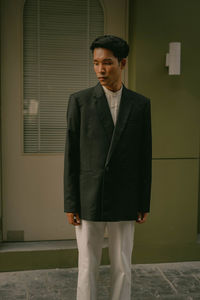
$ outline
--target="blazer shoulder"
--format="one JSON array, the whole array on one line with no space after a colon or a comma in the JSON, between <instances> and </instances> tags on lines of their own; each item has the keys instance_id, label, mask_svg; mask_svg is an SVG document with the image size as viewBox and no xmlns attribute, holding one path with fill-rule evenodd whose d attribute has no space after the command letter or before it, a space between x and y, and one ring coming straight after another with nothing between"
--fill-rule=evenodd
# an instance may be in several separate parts
<instances>
[{"instance_id":1,"label":"blazer shoulder","mask_svg":"<svg viewBox=\"0 0 200 300\"><path fill-rule=\"evenodd\" d=\"M96 87L89 87L91 88L84 89L76 92L70 95L70 98L77 98L75 99L79 100L91 97L93 95L94 89Z\"/></svg>"}]
</instances>

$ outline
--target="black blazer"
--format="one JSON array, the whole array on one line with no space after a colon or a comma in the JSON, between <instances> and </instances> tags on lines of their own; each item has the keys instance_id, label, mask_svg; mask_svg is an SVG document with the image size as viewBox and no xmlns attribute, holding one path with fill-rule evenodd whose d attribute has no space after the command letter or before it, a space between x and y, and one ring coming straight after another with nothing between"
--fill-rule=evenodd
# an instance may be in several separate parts
<instances>
[{"instance_id":1,"label":"black blazer","mask_svg":"<svg viewBox=\"0 0 200 300\"><path fill-rule=\"evenodd\" d=\"M67 129L65 151L64 174L64 212L75 212L79 213L82 219L94 221L110 221L137 220L137 212L149 212L150 204L151 178L152 145L151 140L151 126L150 103L149 99L124 87L123 88L116 126L114 127L113 121L104 91L99 83L96 86L76 93L70 96L67 113Z\"/></svg>"}]
</instances>

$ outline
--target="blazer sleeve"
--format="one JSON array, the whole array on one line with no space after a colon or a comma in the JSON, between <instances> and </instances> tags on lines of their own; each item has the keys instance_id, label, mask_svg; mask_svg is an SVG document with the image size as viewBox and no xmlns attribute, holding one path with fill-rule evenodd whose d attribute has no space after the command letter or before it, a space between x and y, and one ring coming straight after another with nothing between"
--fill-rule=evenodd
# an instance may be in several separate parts
<instances>
[{"instance_id":1,"label":"blazer sleeve","mask_svg":"<svg viewBox=\"0 0 200 300\"><path fill-rule=\"evenodd\" d=\"M79 106L75 97L70 95L67 111L67 119L66 140L65 145L64 168L64 211L67 212L80 213L80 202L79 181L80 159L80 115Z\"/></svg>"},{"instance_id":2,"label":"blazer sleeve","mask_svg":"<svg viewBox=\"0 0 200 300\"><path fill-rule=\"evenodd\" d=\"M144 126L143 137L142 158L141 156L142 164L142 169L141 167L142 175L141 173L142 178L141 183L142 181L141 191L142 189L141 196L142 196L140 202L139 211L142 212L149 212L150 210L151 187L152 175L152 141L151 120L151 106L150 101L148 98L147 100L144 116Z\"/></svg>"}]
</instances>

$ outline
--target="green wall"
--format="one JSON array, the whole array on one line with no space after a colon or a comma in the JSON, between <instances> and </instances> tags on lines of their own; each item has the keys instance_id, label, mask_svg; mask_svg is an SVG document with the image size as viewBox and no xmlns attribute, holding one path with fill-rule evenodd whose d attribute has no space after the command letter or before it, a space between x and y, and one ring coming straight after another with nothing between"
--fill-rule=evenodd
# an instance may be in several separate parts
<instances>
[{"instance_id":1,"label":"green wall","mask_svg":"<svg viewBox=\"0 0 200 300\"><path fill-rule=\"evenodd\" d=\"M172 0L165 1L155 0L130 0L130 17L129 40L130 45L129 68L129 87L151 98L152 116L153 150L153 172L151 213L148 222L143 225L137 225L135 240L135 261L138 262L191 260L200 259L200 246L197 242L197 237L199 222L199 170L200 145L199 141L200 131L200 78L199 74L200 66L200 41L199 36L200 20L199 16L200 6L200 1ZM181 76L168 76L168 69L165 65L165 58L169 48L169 42L181 42Z\"/></svg>"}]
</instances>

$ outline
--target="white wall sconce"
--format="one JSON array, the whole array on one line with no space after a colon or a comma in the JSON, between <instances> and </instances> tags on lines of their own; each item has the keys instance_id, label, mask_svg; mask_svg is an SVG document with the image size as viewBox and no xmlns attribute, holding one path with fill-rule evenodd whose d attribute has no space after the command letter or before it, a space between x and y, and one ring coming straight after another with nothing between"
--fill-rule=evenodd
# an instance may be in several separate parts
<instances>
[{"instance_id":1,"label":"white wall sconce","mask_svg":"<svg viewBox=\"0 0 200 300\"><path fill-rule=\"evenodd\" d=\"M180 75L181 73L181 43L179 42L172 42L170 43L169 44L169 53L166 54L166 66L169 67L169 75Z\"/></svg>"}]
</instances>

